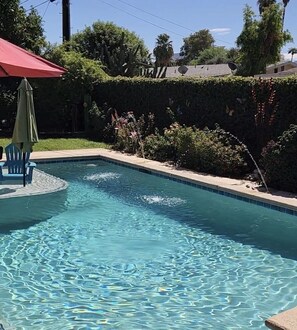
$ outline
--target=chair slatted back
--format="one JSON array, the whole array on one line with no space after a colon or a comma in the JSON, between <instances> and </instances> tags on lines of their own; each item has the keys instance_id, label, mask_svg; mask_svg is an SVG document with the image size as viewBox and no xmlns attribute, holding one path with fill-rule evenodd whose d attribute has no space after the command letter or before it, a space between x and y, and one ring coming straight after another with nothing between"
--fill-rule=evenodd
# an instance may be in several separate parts
<instances>
[{"instance_id":1,"label":"chair slatted back","mask_svg":"<svg viewBox=\"0 0 297 330\"><path fill-rule=\"evenodd\" d=\"M7 169L9 174L23 174L23 153L18 149L16 145L12 144L9 145L5 147ZM25 164L27 164L29 160L30 154L31 153L27 152L25 154Z\"/></svg>"}]
</instances>

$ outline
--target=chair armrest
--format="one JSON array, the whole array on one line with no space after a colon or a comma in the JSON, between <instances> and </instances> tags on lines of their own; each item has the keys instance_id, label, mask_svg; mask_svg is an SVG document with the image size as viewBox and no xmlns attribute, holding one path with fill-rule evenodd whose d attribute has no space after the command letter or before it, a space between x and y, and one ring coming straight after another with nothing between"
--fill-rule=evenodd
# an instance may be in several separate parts
<instances>
[{"instance_id":1,"label":"chair armrest","mask_svg":"<svg viewBox=\"0 0 297 330\"><path fill-rule=\"evenodd\" d=\"M34 162L29 161L27 166L30 167L36 167L36 163Z\"/></svg>"},{"instance_id":2,"label":"chair armrest","mask_svg":"<svg viewBox=\"0 0 297 330\"><path fill-rule=\"evenodd\" d=\"M2 182L3 178L3 168L5 164L5 162L0 162L0 179Z\"/></svg>"}]
</instances>

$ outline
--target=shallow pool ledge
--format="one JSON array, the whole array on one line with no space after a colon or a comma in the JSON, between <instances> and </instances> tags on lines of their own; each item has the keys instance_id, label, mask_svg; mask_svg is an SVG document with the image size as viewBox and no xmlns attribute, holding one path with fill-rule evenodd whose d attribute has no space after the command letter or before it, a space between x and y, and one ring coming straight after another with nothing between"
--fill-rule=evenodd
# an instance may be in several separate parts
<instances>
[{"instance_id":1,"label":"shallow pool ledge","mask_svg":"<svg viewBox=\"0 0 297 330\"><path fill-rule=\"evenodd\" d=\"M63 190L67 189L68 183L60 178L55 177L37 169L34 169L32 183L27 184L24 188L22 182L18 181L14 182L15 181L5 181L0 184L0 199L29 196L47 194L54 193Z\"/></svg>"},{"instance_id":2,"label":"shallow pool ledge","mask_svg":"<svg viewBox=\"0 0 297 330\"><path fill-rule=\"evenodd\" d=\"M297 328L297 307L294 308L289 310L288 310L273 316L265 321L265 325L270 329L275 330L296 330Z\"/></svg>"}]
</instances>

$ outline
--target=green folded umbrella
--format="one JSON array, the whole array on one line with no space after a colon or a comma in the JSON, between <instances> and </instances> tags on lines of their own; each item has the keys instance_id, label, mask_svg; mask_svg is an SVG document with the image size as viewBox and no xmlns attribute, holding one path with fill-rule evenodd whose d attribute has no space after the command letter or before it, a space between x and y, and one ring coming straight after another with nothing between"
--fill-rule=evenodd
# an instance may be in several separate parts
<instances>
[{"instance_id":1,"label":"green folded umbrella","mask_svg":"<svg viewBox=\"0 0 297 330\"><path fill-rule=\"evenodd\" d=\"M13 132L12 141L23 153L27 152L31 152L33 147L34 143L38 142L38 135L35 114L33 96L33 89L25 77L18 88L18 92L17 113Z\"/></svg>"},{"instance_id":2,"label":"green folded umbrella","mask_svg":"<svg viewBox=\"0 0 297 330\"><path fill-rule=\"evenodd\" d=\"M38 142L38 137L34 106L33 95L33 90L25 77L18 88L18 93L17 112L14 129L13 131L12 142L14 144L22 151L23 155L23 185L25 186L25 152L31 152L33 147L34 143Z\"/></svg>"}]
</instances>

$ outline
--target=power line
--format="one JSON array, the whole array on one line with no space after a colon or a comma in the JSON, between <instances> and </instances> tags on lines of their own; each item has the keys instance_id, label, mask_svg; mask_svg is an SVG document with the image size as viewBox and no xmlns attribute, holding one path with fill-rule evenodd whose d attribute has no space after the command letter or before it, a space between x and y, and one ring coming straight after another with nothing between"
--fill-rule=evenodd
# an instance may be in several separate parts
<instances>
[{"instance_id":1,"label":"power line","mask_svg":"<svg viewBox=\"0 0 297 330\"><path fill-rule=\"evenodd\" d=\"M24 1L19 4L21 5L29 1L30 0L24 0Z\"/></svg>"},{"instance_id":2,"label":"power line","mask_svg":"<svg viewBox=\"0 0 297 330\"><path fill-rule=\"evenodd\" d=\"M125 12L126 14L136 18L149 24L167 31L176 35L180 36L184 38L184 35L182 35L166 28L162 27L147 20L141 18L128 12L127 11L117 7L113 5L102 0L99 0L102 2L118 10Z\"/></svg>"},{"instance_id":3,"label":"power line","mask_svg":"<svg viewBox=\"0 0 297 330\"><path fill-rule=\"evenodd\" d=\"M49 7L49 5L51 1L48 1L47 7L46 8L42 16L42 20L43 19Z\"/></svg>"},{"instance_id":4,"label":"power line","mask_svg":"<svg viewBox=\"0 0 297 330\"><path fill-rule=\"evenodd\" d=\"M37 5L34 5L36 6L29 8L31 9L26 10L26 12L31 11L31 10L36 8L48 2L50 2L50 0L45 0L47 1L44 1L41 3Z\"/></svg>"},{"instance_id":5,"label":"power line","mask_svg":"<svg viewBox=\"0 0 297 330\"><path fill-rule=\"evenodd\" d=\"M172 21L154 14L151 13L147 11L130 4L125 1L121 0L117 0L117 1L127 5L138 10L147 14L153 17L155 17L161 20L165 21L169 23L187 30L194 33L197 32L189 28ZM224 43L232 45L231 44L231 43L220 39L216 38L216 40Z\"/></svg>"},{"instance_id":6,"label":"power line","mask_svg":"<svg viewBox=\"0 0 297 330\"><path fill-rule=\"evenodd\" d=\"M149 15L157 18L161 20L165 21L169 23L177 26L187 30L191 32L197 32L191 29L174 22L165 18L163 18L157 15L151 13L135 6L130 4L126 2L121 0L117 0L117 1L127 5L140 11L145 13Z\"/></svg>"}]
</instances>

